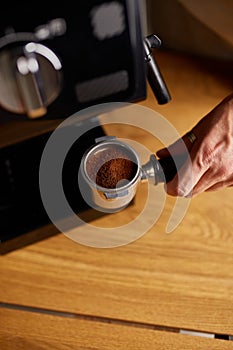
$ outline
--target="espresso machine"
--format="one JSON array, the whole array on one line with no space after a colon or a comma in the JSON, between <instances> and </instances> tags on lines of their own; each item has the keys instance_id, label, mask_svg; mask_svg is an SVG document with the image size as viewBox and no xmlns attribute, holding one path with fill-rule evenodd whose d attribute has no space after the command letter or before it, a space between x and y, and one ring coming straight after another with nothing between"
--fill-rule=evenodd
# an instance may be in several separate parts
<instances>
[{"instance_id":1,"label":"espresso machine","mask_svg":"<svg viewBox=\"0 0 233 350\"><path fill-rule=\"evenodd\" d=\"M38 4L28 1L15 2L13 12L11 4L4 3L1 7L0 22L0 124L2 119L5 124L17 119L32 123L36 120L52 120L57 117L63 120L76 112L96 104L119 101L134 102L145 99L147 94L147 79L159 104L169 103L171 97L154 57L153 50L161 45L160 39L154 34L146 35L146 9L142 0L79 0L78 3L57 3L53 6L42 1ZM27 135L22 142L14 142L5 146L0 145L0 240L1 244L15 239L49 222L41 200L38 185L38 169L42 152L51 132L35 136ZM72 171L72 153L81 160L84 151L93 144L96 138L104 136L101 126L80 138L76 147L67 158L64 176L64 187L71 202L81 210L86 210L88 205L77 192L72 199L73 187L70 175Z\"/></svg>"}]
</instances>

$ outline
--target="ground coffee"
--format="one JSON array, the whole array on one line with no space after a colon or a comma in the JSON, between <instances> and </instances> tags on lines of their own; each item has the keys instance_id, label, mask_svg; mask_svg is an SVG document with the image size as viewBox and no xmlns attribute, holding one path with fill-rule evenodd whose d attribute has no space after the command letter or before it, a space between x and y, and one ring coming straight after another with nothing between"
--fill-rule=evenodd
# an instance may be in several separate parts
<instances>
[{"instance_id":1,"label":"ground coffee","mask_svg":"<svg viewBox=\"0 0 233 350\"><path fill-rule=\"evenodd\" d=\"M88 175L90 179L98 185L105 188L116 188L118 183L124 184L124 180L131 181L136 174L137 170L137 166L129 157L126 152L122 150L115 147L113 147L106 149L102 150L91 156L87 161L86 166L86 170Z\"/></svg>"}]
</instances>

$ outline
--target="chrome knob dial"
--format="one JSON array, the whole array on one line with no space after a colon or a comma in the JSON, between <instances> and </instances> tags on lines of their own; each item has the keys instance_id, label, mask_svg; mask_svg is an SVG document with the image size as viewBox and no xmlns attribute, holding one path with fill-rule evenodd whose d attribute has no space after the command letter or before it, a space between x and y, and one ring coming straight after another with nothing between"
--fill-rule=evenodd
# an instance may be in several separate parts
<instances>
[{"instance_id":1,"label":"chrome knob dial","mask_svg":"<svg viewBox=\"0 0 233 350\"><path fill-rule=\"evenodd\" d=\"M37 118L47 114L47 106L53 102L58 96L62 87L62 65L60 60L54 52L43 44L32 41L19 42L20 34L15 33L12 40L8 40L9 35L0 39L7 44L0 47L0 105L7 110L14 113L25 114L30 118Z\"/></svg>"}]
</instances>

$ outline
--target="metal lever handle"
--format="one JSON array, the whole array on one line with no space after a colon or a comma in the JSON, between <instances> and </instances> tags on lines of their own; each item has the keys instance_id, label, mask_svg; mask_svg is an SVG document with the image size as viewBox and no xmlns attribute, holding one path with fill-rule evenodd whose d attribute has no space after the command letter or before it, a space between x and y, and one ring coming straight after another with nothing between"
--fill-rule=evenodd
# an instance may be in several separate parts
<instances>
[{"instance_id":1,"label":"metal lever handle","mask_svg":"<svg viewBox=\"0 0 233 350\"><path fill-rule=\"evenodd\" d=\"M49 101L56 97L60 89L60 85L59 72L61 68L61 64L57 56L48 48L40 44L31 42L25 45L24 50L24 54L17 59L16 64L16 78L18 87L24 107L29 117L34 118L44 115L47 111L47 105L51 102ZM41 68L39 60L39 56L43 59ZM42 68L46 69L46 74L42 74Z\"/></svg>"},{"instance_id":2,"label":"metal lever handle","mask_svg":"<svg viewBox=\"0 0 233 350\"><path fill-rule=\"evenodd\" d=\"M171 99L171 97L165 82L157 64L152 54L152 49L158 47L162 44L161 43L160 39L155 35L150 35L145 38L144 43L145 55L145 59L147 63L147 77L148 81L157 100L159 104L164 104L168 103Z\"/></svg>"},{"instance_id":3,"label":"metal lever handle","mask_svg":"<svg viewBox=\"0 0 233 350\"><path fill-rule=\"evenodd\" d=\"M38 117L45 114L47 109L44 102L45 100L43 94L43 90L41 82L41 79L39 71L39 65L36 57L31 55L31 57L27 57L23 56L19 57L17 61L18 74L16 74L17 84L19 88L24 107L29 117L32 118Z\"/></svg>"}]
</instances>

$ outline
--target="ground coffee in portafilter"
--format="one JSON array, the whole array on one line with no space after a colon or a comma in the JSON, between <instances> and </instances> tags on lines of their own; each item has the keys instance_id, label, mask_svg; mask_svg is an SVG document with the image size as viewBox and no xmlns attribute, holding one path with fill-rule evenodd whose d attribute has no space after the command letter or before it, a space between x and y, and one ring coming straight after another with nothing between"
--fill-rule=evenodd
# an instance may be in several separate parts
<instances>
[{"instance_id":1,"label":"ground coffee in portafilter","mask_svg":"<svg viewBox=\"0 0 233 350\"><path fill-rule=\"evenodd\" d=\"M111 189L116 188L118 183L124 184L123 180L131 181L136 174L137 170L137 166L124 151L115 147L110 147L112 148L105 149L92 155L87 161L86 166L86 170L88 175L90 179L98 185L105 188Z\"/></svg>"}]
</instances>

